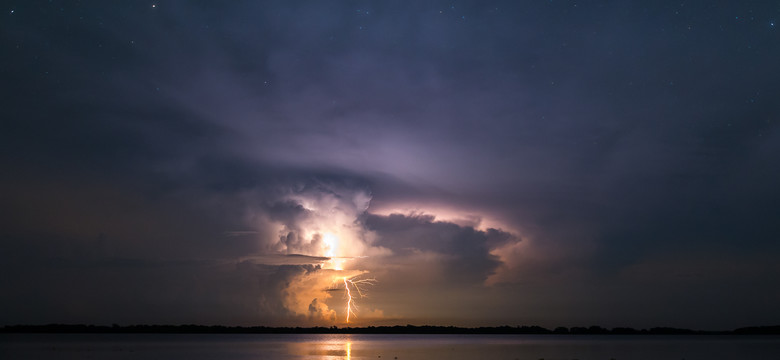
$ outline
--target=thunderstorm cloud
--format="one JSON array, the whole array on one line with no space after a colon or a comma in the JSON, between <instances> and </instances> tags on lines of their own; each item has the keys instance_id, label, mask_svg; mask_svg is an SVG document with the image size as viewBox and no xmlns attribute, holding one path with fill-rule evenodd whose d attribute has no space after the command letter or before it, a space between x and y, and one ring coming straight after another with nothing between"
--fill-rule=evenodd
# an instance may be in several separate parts
<instances>
[{"instance_id":1,"label":"thunderstorm cloud","mask_svg":"<svg viewBox=\"0 0 780 360\"><path fill-rule=\"evenodd\" d=\"M544 325L663 326L723 328L780 323L779 211L780 85L780 33L769 23L779 15L768 1L727 4L597 3L496 1L436 2L166 2L157 4L88 1L72 3L19 2L0 20L0 185L0 323L184 323L297 326L341 324L345 320L344 278L376 280L357 301L356 324ZM735 14L750 13L753 20L734 20Z\"/></svg>"}]
</instances>

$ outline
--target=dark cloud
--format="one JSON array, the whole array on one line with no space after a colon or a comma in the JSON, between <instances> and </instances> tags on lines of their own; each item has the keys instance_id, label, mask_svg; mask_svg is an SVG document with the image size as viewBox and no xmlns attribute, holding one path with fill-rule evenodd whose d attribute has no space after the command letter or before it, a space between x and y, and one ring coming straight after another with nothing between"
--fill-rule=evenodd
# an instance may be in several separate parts
<instances>
[{"instance_id":1,"label":"dark cloud","mask_svg":"<svg viewBox=\"0 0 780 360\"><path fill-rule=\"evenodd\" d=\"M364 220L367 229L376 233L378 240L376 244L387 248L393 251L393 257L402 258L422 253L427 253L435 257L440 257L436 265L444 267L442 281L458 283L480 284L496 271L500 262L498 256L491 254L490 251L511 242L520 240L509 234L496 229L489 229L485 231L477 230L469 226L461 226L447 221L436 221L434 215L416 214L405 215L399 214L392 214L388 216L368 215ZM392 263L392 260L384 260L383 264Z\"/></svg>"},{"instance_id":2,"label":"dark cloud","mask_svg":"<svg viewBox=\"0 0 780 360\"><path fill-rule=\"evenodd\" d=\"M734 287L762 290L775 300L778 269L764 256L777 253L779 106L777 29L778 10L765 1L710 5L669 3L473 2L295 2L208 4L173 1L157 5L55 2L10 4L0 27L0 74L3 116L0 132L0 262L3 288L19 289L2 295L0 303L13 309L0 322L111 321L121 307L128 321L280 322L330 318L333 301L318 290L290 299L290 284L322 285L331 273L315 266L326 261L326 234L353 239L344 256L381 281L369 307L406 324L405 318L453 319L467 307L484 309L472 319L557 321L620 322L632 327L689 315L680 326L731 326L778 321L778 312L767 302L714 295ZM619 303L639 304L656 318L639 316ZM445 295L461 302L441 307ZM711 314L721 314L722 322L705 320ZM707 299L698 311L693 299ZM64 291L73 299L56 302ZM720 269L734 267L737 277Z\"/></svg>"}]
</instances>

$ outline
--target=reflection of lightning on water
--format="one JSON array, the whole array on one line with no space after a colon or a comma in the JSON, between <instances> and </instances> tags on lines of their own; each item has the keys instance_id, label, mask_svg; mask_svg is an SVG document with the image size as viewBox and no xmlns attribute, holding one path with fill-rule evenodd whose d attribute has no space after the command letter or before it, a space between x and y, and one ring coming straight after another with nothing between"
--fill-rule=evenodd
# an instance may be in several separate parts
<instances>
[{"instance_id":1,"label":"reflection of lightning on water","mask_svg":"<svg viewBox=\"0 0 780 360\"><path fill-rule=\"evenodd\" d=\"M357 316L355 312L357 309L352 293L351 287L356 290L359 297L365 297L363 289L361 289L361 286L372 285L376 284L376 280L372 278L373 279L362 279L354 280L351 278L346 277L342 277L345 289L345 296L347 300L346 311L346 323L349 323L350 315Z\"/></svg>"}]
</instances>

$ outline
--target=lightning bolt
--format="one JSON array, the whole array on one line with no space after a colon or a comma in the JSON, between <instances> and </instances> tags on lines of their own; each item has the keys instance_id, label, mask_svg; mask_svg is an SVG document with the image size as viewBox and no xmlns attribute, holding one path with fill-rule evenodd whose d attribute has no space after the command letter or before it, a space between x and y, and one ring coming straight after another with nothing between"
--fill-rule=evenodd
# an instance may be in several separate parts
<instances>
[{"instance_id":1,"label":"lightning bolt","mask_svg":"<svg viewBox=\"0 0 780 360\"><path fill-rule=\"evenodd\" d=\"M352 297L351 292L349 286L348 279L344 276L343 280L346 291L347 302L346 311L346 323L349 323L350 315L350 314L354 314L352 306Z\"/></svg>"},{"instance_id":2,"label":"lightning bolt","mask_svg":"<svg viewBox=\"0 0 780 360\"><path fill-rule=\"evenodd\" d=\"M349 323L350 319L350 315L357 317L355 310L357 310L357 307L355 303L351 288L357 291L357 295L361 298L365 297L364 292L361 288L363 286L376 284L376 280L372 278L373 279L364 279L352 280L354 278L342 277L342 281L344 285L345 289L345 296L347 300L346 309L346 323Z\"/></svg>"}]
</instances>

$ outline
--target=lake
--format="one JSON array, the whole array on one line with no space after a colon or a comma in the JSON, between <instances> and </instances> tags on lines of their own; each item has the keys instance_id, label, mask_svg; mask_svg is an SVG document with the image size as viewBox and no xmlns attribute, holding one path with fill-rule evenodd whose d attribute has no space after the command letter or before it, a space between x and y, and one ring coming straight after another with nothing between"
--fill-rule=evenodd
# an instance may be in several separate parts
<instances>
[{"instance_id":1,"label":"lake","mask_svg":"<svg viewBox=\"0 0 780 360\"><path fill-rule=\"evenodd\" d=\"M572 360L620 359L647 360L673 359L677 360L780 359L780 337L776 336L590 336L510 335L360 335L218 334L0 334L0 359L164 359L169 360L186 359L190 360L205 359L373 359L382 360L447 359Z\"/></svg>"}]
</instances>

